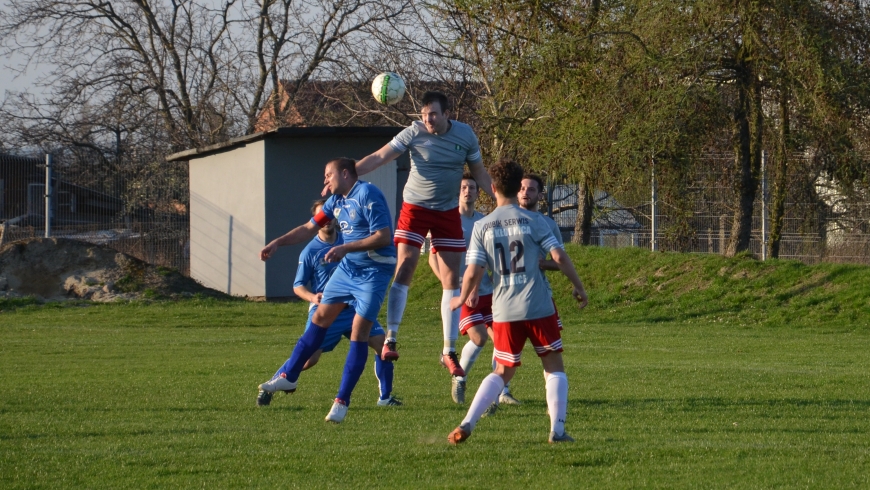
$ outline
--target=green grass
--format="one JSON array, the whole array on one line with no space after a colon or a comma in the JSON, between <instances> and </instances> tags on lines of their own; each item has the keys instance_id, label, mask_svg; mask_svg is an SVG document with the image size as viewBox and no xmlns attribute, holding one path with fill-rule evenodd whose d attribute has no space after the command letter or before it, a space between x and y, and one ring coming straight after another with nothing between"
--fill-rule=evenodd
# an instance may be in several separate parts
<instances>
[{"instance_id":1,"label":"green grass","mask_svg":"<svg viewBox=\"0 0 870 490\"><path fill-rule=\"evenodd\" d=\"M30 299L0 301L0 487L255 487L662 488L867 488L870 484L870 332L868 328L870 271L867 267L769 262L683 254L651 254L640 250L570 249L591 296L590 307L581 312L570 306L562 279L553 280L564 323L565 356L570 386L568 429L577 443L552 447L545 443L548 425L540 365L529 348L512 388L524 405L502 408L494 418L482 419L469 442L450 447L445 438L466 413L449 399L449 377L436 361L440 348L439 287L427 270L418 271L400 337L401 360L396 365L396 390L405 407L376 408L376 382L369 365L357 389L347 420L338 426L322 421L336 392L346 349L345 343L302 376L297 394L276 396L270 408L255 407L256 387L284 361L303 327L305 305L198 299L117 304L40 305ZM487 372L488 346L468 381L472 393Z\"/></svg>"}]
</instances>

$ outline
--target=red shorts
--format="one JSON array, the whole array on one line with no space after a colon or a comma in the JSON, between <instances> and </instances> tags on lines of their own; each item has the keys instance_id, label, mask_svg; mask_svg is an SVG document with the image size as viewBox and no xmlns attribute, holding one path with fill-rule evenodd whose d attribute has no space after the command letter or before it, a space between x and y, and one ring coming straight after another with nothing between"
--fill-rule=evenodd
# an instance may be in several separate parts
<instances>
[{"instance_id":1,"label":"red shorts","mask_svg":"<svg viewBox=\"0 0 870 490\"><path fill-rule=\"evenodd\" d=\"M461 308L459 330L462 335L467 335L467 330L474 325L486 324L487 326L491 326L493 321L492 312L492 293L479 297L478 302L475 308L470 308L464 303Z\"/></svg>"},{"instance_id":2,"label":"red shorts","mask_svg":"<svg viewBox=\"0 0 870 490\"><path fill-rule=\"evenodd\" d=\"M557 314L538 319L507 322L493 322L493 333L494 355L496 362L505 366L512 367L521 366L520 357L526 338L530 341L539 357L543 357L552 352L563 352L562 343Z\"/></svg>"},{"instance_id":3,"label":"red shorts","mask_svg":"<svg viewBox=\"0 0 870 490\"><path fill-rule=\"evenodd\" d=\"M462 252L466 250L458 207L447 211L437 211L407 203L403 203L400 213L394 239L395 244L403 243L422 249L426 235L431 232L432 252L436 254L436 250L451 252Z\"/></svg>"}]
</instances>

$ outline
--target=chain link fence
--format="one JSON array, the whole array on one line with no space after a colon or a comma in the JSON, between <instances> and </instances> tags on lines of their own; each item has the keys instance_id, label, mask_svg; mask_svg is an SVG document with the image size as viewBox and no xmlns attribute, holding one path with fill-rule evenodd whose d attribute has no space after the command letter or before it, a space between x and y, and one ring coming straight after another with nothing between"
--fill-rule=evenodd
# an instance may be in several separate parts
<instances>
[{"instance_id":1,"label":"chain link fence","mask_svg":"<svg viewBox=\"0 0 870 490\"><path fill-rule=\"evenodd\" d=\"M139 165L136 171L126 170L110 162L87 161L68 155L57 157L34 158L0 154L0 244L37 237L67 238L107 246L153 264L177 269L185 275L189 274L189 220L187 195L170 189L183 188L186 193L187 163L161 163L157 165Z\"/></svg>"},{"instance_id":2,"label":"chain link fence","mask_svg":"<svg viewBox=\"0 0 870 490\"><path fill-rule=\"evenodd\" d=\"M677 185L666 189L655 186L651 171L647 186L636 185L625 189L595 190L591 240L594 245L609 247L639 247L664 251L723 254L730 238L735 211L730 168L733 164L733 155L705 155L697 171ZM798 154L790 159L789 179L786 183L779 258L800 260L805 263L832 262L870 264L870 204L863 193L843 194L833 182L813 173L809 158ZM574 236L580 190L578 184L551 182L547 190L549 214L559 225L567 242ZM752 255L760 260L771 256L768 246L771 227L771 183L767 172L763 172L755 201L750 246ZM652 221L655 208L655 227Z\"/></svg>"},{"instance_id":3,"label":"chain link fence","mask_svg":"<svg viewBox=\"0 0 870 490\"><path fill-rule=\"evenodd\" d=\"M174 268L189 275L189 231L187 163L138 164L134 170L105 164L99 165L66 155L52 159L49 235L105 245L153 264ZM591 243L598 246L653 248L654 237L656 250L722 254L730 239L733 216L733 190L729 185L733 155L706 155L701 170L681 179L676 187L659 186L654 207L652 175L646 185L595 191ZM858 192L846 197L833 184L812 173L808 159L797 156L790 161L792 179L787 182L779 257L808 263L839 262L870 264L870 199ZM46 235L46 159L0 154L0 244ZM548 208L563 232L563 238L570 242L574 233L580 187L570 182L549 182L547 190ZM758 259L771 256L765 242L770 232L770 186L764 174L754 206L751 252ZM655 236L653 232L653 209L655 209Z\"/></svg>"}]
</instances>

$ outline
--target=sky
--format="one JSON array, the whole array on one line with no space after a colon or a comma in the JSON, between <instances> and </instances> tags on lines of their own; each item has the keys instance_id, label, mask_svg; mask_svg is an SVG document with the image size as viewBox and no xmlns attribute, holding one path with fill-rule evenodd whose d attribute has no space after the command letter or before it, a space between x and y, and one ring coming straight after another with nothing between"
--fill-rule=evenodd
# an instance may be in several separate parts
<instances>
[{"instance_id":1,"label":"sky","mask_svg":"<svg viewBox=\"0 0 870 490\"><path fill-rule=\"evenodd\" d=\"M17 67L27 61L26 57L19 55L11 57L0 55L0 101L7 90L18 91L29 89L31 93L39 93L42 91L37 87L33 86L32 83L40 72L40 67L33 67L24 75L15 77L15 72L9 67ZM6 9L8 5L8 0L0 0L0 10Z\"/></svg>"}]
</instances>

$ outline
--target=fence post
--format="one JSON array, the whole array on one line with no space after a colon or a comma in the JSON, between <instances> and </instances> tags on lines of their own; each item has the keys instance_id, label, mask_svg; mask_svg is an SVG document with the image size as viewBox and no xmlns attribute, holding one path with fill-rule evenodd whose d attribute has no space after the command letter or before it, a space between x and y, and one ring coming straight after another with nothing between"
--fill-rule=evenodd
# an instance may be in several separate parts
<instances>
[{"instance_id":1,"label":"fence post","mask_svg":"<svg viewBox=\"0 0 870 490\"><path fill-rule=\"evenodd\" d=\"M651 176L651 251L655 251L658 249L656 236L657 232L657 189L655 169L655 160L653 156L651 159L651 169L652 167Z\"/></svg>"},{"instance_id":2,"label":"fence post","mask_svg":"<svg viewBox=\"0 0 870 490\"><path fill-rule=\"evenodd\" d=\"M51 238L51 220L53 212L53 205L54 193L52 190L52 182L53 160L51 154L46 154L45 190L45 229L44 238Z\"/></svg>"},{"instance_id":3,"label":"fence post","mask_svg":"<svg viewBox=\"0 0 870 490\"><path fill-rule=\"evenodd\" d=\"M762 233L761 256L762 260L766 260L767 256L768 217L768 187L766 167L766 152L762 149L761 156L761 183L762 197L761 202L762 224Z\"/></svg>"}]
</instances>

